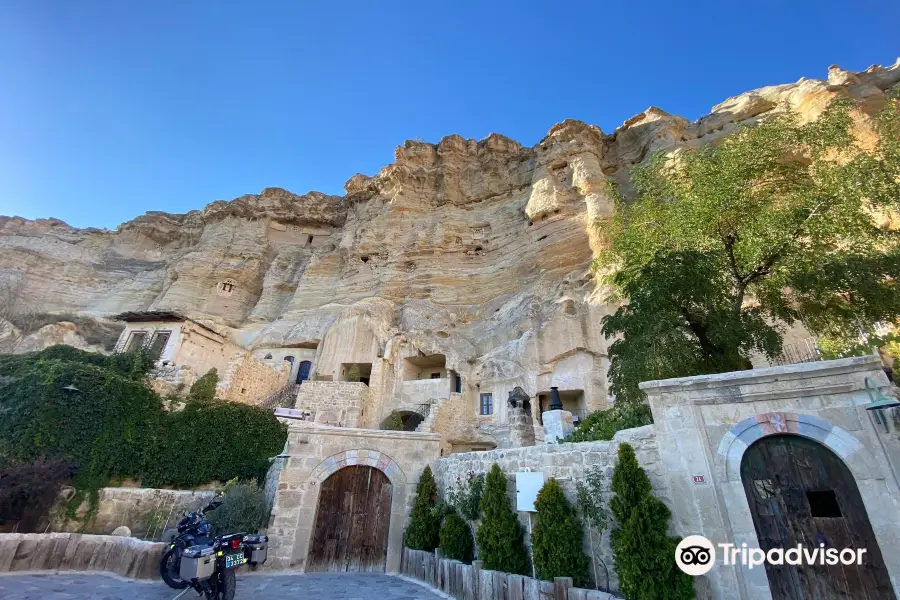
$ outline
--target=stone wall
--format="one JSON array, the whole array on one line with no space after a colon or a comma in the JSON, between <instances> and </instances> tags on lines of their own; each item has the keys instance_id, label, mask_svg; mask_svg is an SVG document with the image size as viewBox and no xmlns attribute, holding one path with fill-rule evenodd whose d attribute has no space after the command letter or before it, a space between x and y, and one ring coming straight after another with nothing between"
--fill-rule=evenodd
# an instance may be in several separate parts
<instances>
[{"instance_id":1,"label":"stone wall","mask_svg":"<svg viewBox=\"0 0 900 600\"><path fill-rule=\"evenodd\" d=\"M274 365L270 366L256 359L249 353L245 351L239 351L234 357L228 369L223 375L220 385L222 390L218 396L225 400L249 404L257 404L273 393L285 387L288 383L291 371L289 364Z\"/></svg>"},{"instance_id":2,"label":"stone wall","mask_svg":"<svg viewBox=\"0 0 900 600\"><path fill-rule=\"evenodd\" d=\"M439 456L439 440L438 435L396 431L384 432L371 430L291 424L285 451L289 456L280 474L269 528L270 550L266 568L275 569L295 568L304 570L314 528L320 487L329 476L345 466L368 465L383 471L393 485L386 570L393 573L399 570L405 522L415 495L415 487L424 468Z\"/></svg>"},{"instance_id":3,"label":"stone wall","mask_svg":"<svg viewBox=\"0 0 900 600\"><path fill-rule=\"evenodd\" d=\"M887 393L890 387L878 356L861 357L642 383L652 409L665 481L673 501L673 519L678 535L702 535L713 542L760 547L741 475L741 463L744 452L757 440L770 435L795 435L816 441L833 452L845 463L855 480L896 593L900 596L900 557L891 550L900 544L900 525L896 518L900 488L896 474L900 465L900 441L895 427L874 424L878 414L864 410L870 399L866 391L866 383ZM697 578L698 588L709 586L709 597L762 600L772 598L765 568L715 568L706 576Z\"/></svg>"},{"instance_id":4,"label":"stone wall","mask_svg":"<svg viewBox=\"0 0 900 600\"><path fill-rule=\"evenodd\" d=\"M124 577L139 579L158 578L160 560L166 548L166 544L147 542L128 537L63 533L45 534L0 534L0 573L38 571L105 571Z\"/></svg>"},{"instance_id":5,"label":"stone wall","mask_svg":"<svg viewBox=\"0 0 900 600\"><path fill-rule=\"evenodd\" d=\"M359 382L325 381L306 381L300 387L294 408L315 414L314 422L322 424L349 427L357 427L360 423L360 418L370 416L364 414L363 407L372 405L371 390L366 384Z\"/></svg>"},{"instance_id":6,"label":"stone wall","mask_svg":"<svg viewBox=\"0 0 900 600\"><path fill-rule=\"evenodd\" d=\"M143 488L102 488L99 493L99 503L97 515L87 523L80 521L67 521L59 516L51 522L51 530L59 532L77 532L93 534L111 534L117 527L124 526L129 528L133 536L144 539L160 539L164 531L175 527L183 514L203 507L216 495L215 491L206 490L192 491L170 490ZM75 515L82 519L88 512L88 504L86 500L79 508Z\"/></svg>"},{"instance_id":7,"label":"stone wall","mask_svg":"<svg viewBox=\"0 0 900 600\"><path fill-rule=\"evenodd\" d=\"M543 472L546 478L555 477L560 483L568 499L574 501L575 481L582 479L587 468L598 467L605 476L606 498L607 503L611 494L609 490L619 445L625 441L633 446L638 460L650 478L654 495L671 507L674 502L663 468L653 425L616 432L614 440L576 443L548 444L520 448L500 449L484 452L459 453L440 459L432 464L441 497L446 498L447 491L459 481L465 481L468 473L487 473L496 462L508 477L508 489L511 506L515 508L515 473L523 471ZM594 551L605 563L609 569L612 589L618 589L616 576L612 569L613 562L607 534L602 541L595 540ZM527 513L519 513L519 517L526 531L531 531ZM584 547L586 555L592 556L586 528ZM597 566L602 578L602 567ZM530 539L526 535L526 543L530 544Z\"/></svg>"}]
</instances>

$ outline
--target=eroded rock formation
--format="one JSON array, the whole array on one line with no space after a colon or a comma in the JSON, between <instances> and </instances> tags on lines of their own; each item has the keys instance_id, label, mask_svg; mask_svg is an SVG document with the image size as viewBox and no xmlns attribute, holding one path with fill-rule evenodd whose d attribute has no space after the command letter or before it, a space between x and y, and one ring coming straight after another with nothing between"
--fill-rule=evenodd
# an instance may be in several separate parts
<instances>
[{"instance_id":1,"label":"eroded rock formation","mask_svg":"<svg viewBox=\"0 0 900 600\"><path fill-rule=\"evenodd\" d=\"M227 328L235 342L254 351L290 347L315 349L311 378L340 380L348 364L371 364L369 378L377 406L373 423L401 405L430 400L431 390L416 394L403 361L443 355L442 378L463 378L447 385L472 415L449 436L462 443L481 441L487 430L503 445L507 392L519 385L533 397L555 386L570 391L575 408L594 409L606 406L606 342L598 329L608 308L601 303L589 267L597 242L591 223L613 210L606 186L613 181L628 193L630 169L653 153L708 143L788 107L813 120L834 97L850 97L865 102L858 118L864 133L866 117L885 104L885 92L900 82L900 63L855 74L832 66L826 79L767 87L730 98L694 123L653 107L637 115L610 134L572 119L556 125L531 149L496 133L479 142L452 135L435 144L408 141L395 151L395 162L373 177L357 174L346 183L344 197L311 192L300 196L275 187L179 216L152 211L114 230L75 229L58 220L0 217L0 269L24 277L26 302L46 313L73 313L103 317L124 311L171 310ZM484 393L493 394L492 413L479 416Z\"/></svg>"}]
</instances>

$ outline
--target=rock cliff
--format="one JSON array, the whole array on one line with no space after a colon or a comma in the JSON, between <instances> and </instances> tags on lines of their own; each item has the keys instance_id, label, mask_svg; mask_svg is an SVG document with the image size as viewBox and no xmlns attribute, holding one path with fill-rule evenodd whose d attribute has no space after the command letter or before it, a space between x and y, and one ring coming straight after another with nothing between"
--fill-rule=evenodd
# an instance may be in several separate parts
<instances>
[{"instance_id":1,"label":"rock cliff","mask_svg":"<svg viewBox=\"0 0 900 600\"><path fill-rule=\"evenodd\" d=\"M227 327L236 341L247 348L317 347L337 321L363 320L381 349L391 350L391 339L424 354L445 354L447 365L473 382L504 381L533 393L586 368L591 379L577 385L605 390L605 342L599 332L599 319L607 309L597 302L589 267L596 243L591 223L613 210L606 186L615 181L627 192L631 168L655 152L705 144L788 107L813 120L833 97L845 96L864 101L860 121L884 104L886 91L900 82L900 62L854 74L832 66L826 80L807 80L759 89L728 99L694 123L651 106L609 134L580 121L568 120L554 126L538 144L529 148L496 133L476 142L452 134L436 143L407 142L396 149L394 162L372 177L358 174L348 180L343 197L311 192L300 196L275 187L180 215L150 212L111 230L75 229L60 221L0 217L0 270L24 279L24 301L46 313L70 313L101 317L128 310L174 310ZM598 392L590 405L603 405L606 394Z\"/></svg>"}]
</instances>

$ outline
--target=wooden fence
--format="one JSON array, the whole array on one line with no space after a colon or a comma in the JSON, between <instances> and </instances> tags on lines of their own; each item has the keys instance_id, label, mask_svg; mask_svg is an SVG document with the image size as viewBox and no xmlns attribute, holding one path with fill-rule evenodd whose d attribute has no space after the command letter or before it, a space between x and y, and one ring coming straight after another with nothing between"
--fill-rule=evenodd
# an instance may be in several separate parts
<instances>
[{"instance_id":1,"label":"wooden fence","mask_svg":"<svg viewBox=\"0 0 900 600\"><path fill-rule=\"evenodd\" d=\"M619 600L618 597L606 592L573 588L571 578L557 578L552 582L539 580L523 576L482 569L481 562L476 560L470 565L440 557L440 550L436 554L404 548L400 570L403 575L419 580L459 600Z\"/></svg>"}]
</instances>

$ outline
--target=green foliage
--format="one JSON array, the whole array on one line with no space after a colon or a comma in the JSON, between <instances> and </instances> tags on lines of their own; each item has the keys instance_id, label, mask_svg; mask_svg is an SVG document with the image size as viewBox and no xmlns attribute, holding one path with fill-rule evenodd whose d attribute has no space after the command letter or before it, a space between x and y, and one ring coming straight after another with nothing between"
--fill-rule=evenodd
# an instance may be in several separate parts
<instances>
[{"instance_id":1,"label":"green foliage","mask_svg":"<svg viewBox=\"0 0 900 600\"><path fill-rule=\"evenodd\" d=\"M562 489L556 479L549 478L539 492L535 501L536 515L532 535L532 547L535 570L539 579L552 581L556 577L572 577L575 587L584 587L588 582L588 569L589 559L582 550L583 532L582 525L573 508L565 497Z\"/></svg>"},{"instance_id":2,"label":"green foliage","mask_svg":"<svg viewBox=\"0 0 900 600\"><path fill-rule=\"evenodd\" d=\"M627 403L623 402L615 404L611 409L592 412L588 417L581 421L576 429L566 437L565 442L577 442L601 440L605 441L612 440L617 431L652 424L652 419L649 407L642 403Z\"/></svg>"},{"instance_id":3,"label":"green foliage","mask_svg":"<svg viewBox=\"0 0 900 600\"><path fill-rule=\"evenodd\" d=\"M214 535L239 532L254 534L258 532L268 524L271 508L266 501L264 489L254 481L241 483L232 480L225 488L221 506L207 514L213 528Z\"/></svg>"},{"instance_id":4,"label":"green foliage","mask_svg":"<svg viewBox=\"0 0 900 600\"><path fill-rule=\"evenodd\" d=\"M382 424L381 430L403 431L405 426L402 416L399 412L396 411L391 413L388 417Z\"/></svg>"},{"instance_id":5,"label":"green foliage","mask_svg":"<svg viewBox=\"0 0 900 600\"><path fill-rule=\"evenodd\" d=\"M600 577L596 568L598 564L603 566L605 577L605 590L609 590L609 583L608 570L604 561L596 555L595 548L602 542L605 531L609 523L609 512L603 500L605 492L605 475L599 466L595 465L585 469L583 478L575 481L576 489L576 504L583 518L588 525L589 543L594 564L594 578L599 587ZM598 536L595 544L594 535Z\"/></svg>"},{"instance_id":6,"label":"green foliage","mask_svg":"<svg viewBox=\"0 0 900 600\"><path fill-rule=\"evenodd\" d=\"M440 530L440 548L443 555L448 558L461 561L467 564L471 564L473 557L473 544L472 535L468 525L463 518L455 513L450 513L444 520Z\"/></svg>"},{"instance_id":7,"label":"green foliage","mask_svg":"<svg viewBox=\"0 0 900 600\"><path fill-rule=\"evenodd\" d=\"M614 471L612 485L615 496L611 503L611 509L618 526L612 533L611 543L616 571L619 577L621 591L628 600L686 600L694 597L693 579L681 571L675 563L675 548L679 540L668 536L667 532L671 513L665 505L651 494L651 485L648 477L637 461L632 447L625 442L619 445L618 462Z\"/></svg>"},{"instance_id":8,"label":"green foliage","mask_svg":"<svg viewBox=\"0 0 900 600\"><path fill-rule=\"evenodd\" d=\"M97 490L114 478L134 478L149 486L173 485L191 487L217 480L248 479L264 477L268 458L282 451L287 429L269 412L256 407L227 403L193 404L183 412L165 412L162 401L149 387L145 376L153 362L140 353L107 356L79 351L67 346L56 346L37 353L0 357L0 408L6 417L0 421L0 455L27 462L40 456L68 458L77 468L74 483L77 490L70 503L72 510L87 496L95 499ZM80 391L64 390L72 385Z\"/></svg>"},{"instance_id":9,"label":"green foliage","mask_svg":"<svg viewBox=\"0 0 900 600\"><path fill-rule=\"evenodd\" d=\"M440 542L439 538L441 522L441 511L437 510L438 505L437 490L436 484L430 467L426 466L417 485L416 491L417 495L410 516L410 521L406 531L405 544L412 549L433 552Z\"/></svg>"},{"instance_id":10,"label":"green foliage","mask_svg":"<svg viewBox=\"0 0 900 600\"><path fill-rule=\"evenodd\" d=\"M52 507L62 486L70 481L73 471L73 465L64 458L45 459L41 457L33 461L25 463L7 462L0 467L0 525L8 521L19 521L18 533L31 533L40 521L44 519Z\"/></svg>"},{"instance_id":11,"label":"green foliage","mask_svg":"<svg viewBox=\"0 0 900 600\"><path fill-rule=\"evenodd\" d=\"M524 541L524 532L516 514L510 509L506 477L498 465L494 464L487 476L481 504L483 518L476 534L479 556L483 563L483 568L514 574L527 574L529 570L529 561Z\"/></svg>"},{"instance_id":12,"label":"green foliage","mask_svg":"<svg viewBox=\"0 0 900 600\"><path fill-rule=\"evenodd\" d=\"M900 316L900 296L895 288L900 266L897 232L878 226L872 212L895 215L900 205L900 104L894 99L875 121L880 140L874 151L860 151L850 131L852 121L847 101L835 101L818 120L804 125L789 112L740 130L716 144L682 152L674 158L658 155L634 170L632 179L638 199L631 203L617 196L615 215L598 223L607 248L594 263L625 304L603 320L603 334L618 338L611 346L611 390L619 401L641 401L640 381L749 368L748 356L757 351L774 359L781 351L782 331L772 323L790 324L799 319L815 334L838 338L856 335L860 323L893 322Z\"/></svg>"},{"instance_id":13,"label":"green foliage","mask_svg":"<svg viewBox=\"0 0 900 600\"><path fill-rule=\"evenodd\" d=\"M361 370L358 364L354 363L348 368L346 376L346 381L351 382L359 382L361 377Z\"/></svg>"},{"instance_id":14,"label":"green foliage","mask_svg":"<svg viewBox=\"0 0 900 600\"><path fill-rule=\"evenodd\" d=\"M216 388L219 381L218 373L216 368L212 368L205 374L193 383L186 398L186 403L194 403L207 404L215 401Z\"/></svg>"},{"instance_id":15,"label":"green foliage","mask_svg":"<svg viewBox=\"0 0 900 600\"><path fill-rule=\"evenodd\" d=\"M823 360L828 360L856 356L872 355L877 349L881 349L884 353L895 358L900 354L900 334L893 331L881 334L869 334L852 338L824 338L817 341Z\"/></svg>"},{"instance_id":16,"label":"green foliage","mask_svg":"<svg viewBox=\"0 0 900 600\"><path fill-rule=\"evenodd\" d=\"M233 478L264 480L269 464L268 459L282 451L286 437L286 427L275 419L271 412L255 406L233 403L220 402L207 405L189 405L183 412L167 413L163 428L148 451L146 463L141 473L142 484L149 487L170 486L188 488L210 481L227 481Z\"/></svg>"},{"instance_id":17,"label":"green foliage","mask_svg":"<svg viewBox=\"0 0 900 600\"><path fill-rule=\"evenodd\" d=\"M472 471L468 471L465 482L458 476L455 484L447 492L447 502L458 512L460 516L469 521L477 521L481 513L481 504L485 483L485 477L483 473L476 474Z\"/></svg>"}]
</instances>

